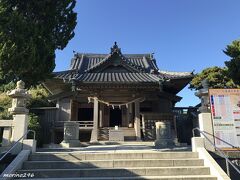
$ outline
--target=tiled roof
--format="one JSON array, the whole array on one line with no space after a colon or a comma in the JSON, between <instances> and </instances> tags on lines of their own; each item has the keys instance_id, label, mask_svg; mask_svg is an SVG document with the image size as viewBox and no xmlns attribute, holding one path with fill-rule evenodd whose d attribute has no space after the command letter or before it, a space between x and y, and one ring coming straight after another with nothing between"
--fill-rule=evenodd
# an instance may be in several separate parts
<instances>
[{"instance_id":1,"label":"tiled roof","mask_svg":"<svg viewBox=\"0 0 240 180\"><path fill-rule=\"evenodd\" d=\"M71 61L70 70L59 72L54 73L56 79L57 78L67 80L75 79L79 82L90 83L94 82L97 83L153 83L159 83L159 81L169 80L174 79L183 79L187 80L193 77L193 73L187 72L182 73L180 72L176 72L162 71L158 69L156 62L152 54L122 54L115 41L115 45L111 48L111 52L108 54L84 54L76 53ZM116 67L120 67L123 69L113 69ZM108 67L111 67L111 71L107 70Z\"/></svg>"},{"instance_id":2,"label":"tiled roof","mask_svg":"<svg viewBox=\"0 0 240 180\"><path fill-rule=\"evenodd\" d=\"M112 54L79 54L78 52L72 60L70 68L72 70L79 70L81 73L86 72L95 67L96 67L106 61L111 55ZM151 54L123 54L122 56L126 62L126 63L142 72L147 72L156 71L158 70L155 59L154 60L151 56Z\"/></svg>"},{"instance_id":3,"label":"tiled roof","mask_svg":"<svg viewBox=\"0 0 240 180\"><path fill-rule=\"evenodd\" d=\"M162 78L163 77L165 79L173 79L186 78L190 78L194 77L194 76L193 72L181 72L165 71L160 70L158 71Z\"/></svg>"},{"instance_id":4,"label":"tiled roof","mask_svg":"<svg viewBox=\"0 0 240 180\"><path fill-rule=\"evenodd\" d=\"M55 78L63 79L68 80L74 79L78 81L79 82L90 83L94 82L101 83L145 83L158 83L161 79L155 75L147 73L82 73L84 74L77 73L73 71L67 71L69 72L63 71L65 72L61 72L55 73Z\"/></svg>"}]
</instances>

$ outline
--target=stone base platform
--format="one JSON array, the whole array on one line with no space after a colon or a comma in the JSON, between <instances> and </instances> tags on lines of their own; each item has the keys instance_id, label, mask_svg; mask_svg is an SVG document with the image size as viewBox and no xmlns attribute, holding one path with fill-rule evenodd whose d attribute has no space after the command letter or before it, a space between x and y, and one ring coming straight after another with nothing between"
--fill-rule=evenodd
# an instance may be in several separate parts
<instances>
[{"instance_id":1,"label":"stone base platform","mask_svg":"<svg viewBox=\"0 0 240 180\"><path fill-rule=\"evenodd\" d=\"M78 140L70 140L66 141L62 141L60 144L60 146L65 148L74 147L80 147L81 145L80 141Z\"/></svg>"}]
</instances>

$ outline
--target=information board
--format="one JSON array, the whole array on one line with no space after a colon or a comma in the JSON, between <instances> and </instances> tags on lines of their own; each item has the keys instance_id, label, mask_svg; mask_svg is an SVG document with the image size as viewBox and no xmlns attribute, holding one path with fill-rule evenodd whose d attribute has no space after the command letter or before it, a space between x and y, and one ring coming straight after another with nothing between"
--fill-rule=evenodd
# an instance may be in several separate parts
<instances>
[{"instance_id":1,"label":"information board","mask_svg":"<svg viewBox=\"0 0 240 180\"><path fill-rule=\"evenodd\" d=\"M209 93L211 110L212 117L214 134L215 136L220 138L236 147L240 147L240 89L209 89ZM222 148L226 147L227 148L232 147L215 138L215 145Z\"/></svg>"}]
</instances>

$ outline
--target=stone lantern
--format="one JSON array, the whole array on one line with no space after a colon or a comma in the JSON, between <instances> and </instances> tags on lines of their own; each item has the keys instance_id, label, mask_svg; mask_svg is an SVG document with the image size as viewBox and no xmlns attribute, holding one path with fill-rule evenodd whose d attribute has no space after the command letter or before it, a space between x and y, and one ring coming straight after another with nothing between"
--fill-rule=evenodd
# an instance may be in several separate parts
<instances>
[{"instance_id":1,"label":"stone lantern","mask_svg":"<svg viewBox=\"0 0 240 180\"><path fill-rule=\"evenodd\" d=\"M21 150L23 145L24 150L25 149L32 149L32 152L34 152L36 148L36 141L31 139L29 141L26 136L26 134L28 130L28 120L29 122L28 115L29 111L26 107L26 101L30 99L30 95L25 88L25 83L21 80L17 82L17 87L13 90L7 93L8 96L12 98L12 107L7 110L13 115L13 131L11 141L16 143L19 139L23 138L22 142L18 142L18 144L16 148L11 152L15 154L17 153Z\"/></svg>"},{"instance_id":2,"label":"stone lantern","mask_svg":"<svg viewBox=\"0 0 240 180\"><path fill-rule=\"evenodd\" d=\"M25 88L25 83L21 80L17 82L17 88L7 93L10 98L11 96L12 100L12 107L8 109L9 112L14 115L17 114L28 114L29 110L26 108L26 104L27 100L29 100L31 96L30 95Z\"/></svg>"},{"instance_id":3,"label":"stone lantern","mask_svg":"<svg viewBox=\"0 0 240 180\"><path fill-rule=\"evenodd\" d=\"M210 134L213 134L213 123L210 111L210 107L209 92L208 93L209 87L209 83L206 79L201 82L203 88L194 94L201 99L201 106L199 109L200 112L198 116L198 120L199 128L200 130ZM206 140L205 141L205 148L209 151L215 151L214 145L213 147L212 144ZM214 142L214 140L213 136L209 135L206 135L211 142ZM202 134L201 136L203 137Z\"/></svg>"},{"instance_id":4,"label":"stone lantern","mask_svg":"<svg viewBox=\"0 0 240 180\"><path fill-rule=\"evenodd\" d=\"M209 95L208 91L209 89L209 83L207 79L203 80L201 83L203 88L199 90L199 91L194 94L201 99L201 107L199 109L201 113L210 112L210 108Z\"/></svg>"}]
</instances>

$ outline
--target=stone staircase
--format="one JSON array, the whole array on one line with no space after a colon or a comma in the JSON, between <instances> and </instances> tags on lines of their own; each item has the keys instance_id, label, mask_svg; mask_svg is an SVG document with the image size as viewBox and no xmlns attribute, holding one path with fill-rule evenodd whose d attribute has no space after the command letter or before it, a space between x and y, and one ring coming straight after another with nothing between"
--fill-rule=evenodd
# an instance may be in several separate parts
<instances>
[{"instance_id":1,"label":"stone staircase","mask_svg":"<svg viewBox=\"0 0 240 180\"><path fill-rule=\"evenodd\" d=\"M124 141L135 141L136 139L135 129L134 128L120 127L119 126L119 130L122 130L124 135ZM105 128L100 128L98 132L98 140L101 141L108 141L109 139L109 128L107 127L103 127Z\"/></svg>"},{"instance_id":2,"label":"stone staircase","mask_svg":"<svg viewBox=\"0 0 240 180\"><path fill-rule=\"evenodd\" d=\"M121 128L119 129L123 130L124 136L124 141L135 141L136 140L136 136L135 129L133 128Z\"/></svg>"},{"instance_id":3,"label":"stone staircase","mask_svg":"<svg viewBox=\"0 0 240 180\"><path fill-rule=\"evenodd\" d=\"M113 152L71 152L57 153L43 152L30 155L28 161L24 162L22 169L16 173L34 173L34 178L39 179L49 178L52 179L80 180L119 179L143 179L176 180L184 179L195 180L216 180L218 179L210 174L210 169L204 166L203 160L198 158L198 154L193 152L169 152L147 151Z\"/></svg>"}]
</instances>

